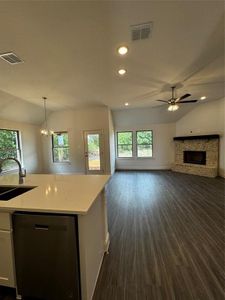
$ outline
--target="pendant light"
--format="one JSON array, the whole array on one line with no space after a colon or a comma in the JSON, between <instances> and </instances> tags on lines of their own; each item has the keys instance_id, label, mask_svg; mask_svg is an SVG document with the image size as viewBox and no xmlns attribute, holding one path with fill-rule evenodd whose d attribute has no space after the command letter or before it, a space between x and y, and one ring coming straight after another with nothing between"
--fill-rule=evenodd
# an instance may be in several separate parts
<instances>
[{"instance_id":1,"label":"pendant light","mask_svg":"<svg viewBox=\"0 0 225 300\"><path fill-rule=\"evenodd\" d=\"M48 129L47 120L47 114L46 105L47 97L42 97L44 104L44 128L41 129L41 134L45 136L48 136L54 134L54 131Z\"/></svg>"}]
</instances>

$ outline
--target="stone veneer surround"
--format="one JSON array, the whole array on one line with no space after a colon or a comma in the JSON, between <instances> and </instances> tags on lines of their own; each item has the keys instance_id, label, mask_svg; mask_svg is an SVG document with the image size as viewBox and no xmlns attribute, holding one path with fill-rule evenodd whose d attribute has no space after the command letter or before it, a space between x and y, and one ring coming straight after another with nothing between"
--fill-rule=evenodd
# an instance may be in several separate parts
<instances>
[{"instance_id":1,"label":"stone veneer surround","mask_svg":"<svg viewBox=\"0 0 225 300\"><path fill-rule=\"evenodd\" d=\"M183 137L179 138L175 138L175 162L172 168L173 171L191 174L209 177L214 177L218 176L219 151L219 137L215 138L211 138L206 136L204 138L203 136L195 137L192 140L190 136L188 137ZM184 156L183 151L206 151L206 165L200 165L196 164L184 163L183 158Z\"/></svg>"}]
</instances>

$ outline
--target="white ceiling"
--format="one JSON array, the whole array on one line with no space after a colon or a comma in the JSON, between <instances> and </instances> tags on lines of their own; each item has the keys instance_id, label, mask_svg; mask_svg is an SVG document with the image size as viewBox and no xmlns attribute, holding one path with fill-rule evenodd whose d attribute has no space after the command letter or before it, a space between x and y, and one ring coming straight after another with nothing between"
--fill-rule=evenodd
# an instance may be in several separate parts
<instances>
[{"instance_id":1,"label":"white ceiling","mask_svg":"<svg viewBox=\"0 0 225 300\"><path fill-rule=\"evenodd\" d=\"M196 99L203 95L207 96L208 102L224 97L224 1L84 1L0 1L0 8L0 52L13 51L26 62L22 64L13 66L0 59L0 117L16 119L39 124L43 118L41 107L42 103L41 96L48 96L48 107L52 110L57 110L90 105L106 105L113 109L122 109L125 102L129 102L132 108L149 107L161 105L156 99L168 99L171 95L170 86L176 83L178 96L188 92L193 95L189 98ZM153 20L153 32L151 39L131 42L129 25ZM116 52L116 47L126 43L130 51L126 57L119 57ZM118 67L125 67L128 72L124 78L118 77L117 72ZM183 110L188 110L196 104L186 104L191 107Z\"/></svg>"}]
</instances>

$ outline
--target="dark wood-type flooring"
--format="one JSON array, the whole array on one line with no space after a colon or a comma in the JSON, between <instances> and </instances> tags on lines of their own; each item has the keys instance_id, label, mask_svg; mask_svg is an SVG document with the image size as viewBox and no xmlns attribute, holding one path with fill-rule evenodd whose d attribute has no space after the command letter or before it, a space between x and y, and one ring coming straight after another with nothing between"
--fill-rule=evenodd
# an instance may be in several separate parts
<instances>
[{"instance_id":1,"label":"dark wood-type flooring","mask_svg":"<svg viewBox=\"0 0 225 300\"><path fill-rule=\"evenodd\" d=\"M107 189L109 228L111 241L109 254L105 256L94 296L94 300L199 300L225 300L225 248L224 219L225 181L220 178L213 179L165 171L153 171L151 172L118 172L113 176ZM0 289L0 300L14 300L13 291Z\"/></svg>"},{"instance_id":2,"label":"dark wood-type flooring","mask_svg":"<svg viewBox=\"0 0 225 300\"><path fill-rule=\"evenodd\" d=\"M225 181L221 178L212 179L166 171L156 171L154 172L119 172L114 175L107 189L110 239L111 237L110 254L105 256L95 292L94 300L156 300L160 299L165 300L202 300L225 299L225 262L224 258L225 250L224 219Z\"/></svg>"}]
</instances>

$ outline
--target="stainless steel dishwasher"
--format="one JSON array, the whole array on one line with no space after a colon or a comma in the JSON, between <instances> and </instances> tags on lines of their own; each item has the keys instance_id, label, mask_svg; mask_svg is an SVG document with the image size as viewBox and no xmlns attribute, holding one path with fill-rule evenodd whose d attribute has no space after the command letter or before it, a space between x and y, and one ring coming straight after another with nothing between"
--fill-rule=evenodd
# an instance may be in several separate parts
<instances>
[{"instance_id":1,"label":"stainless steel dishwasher","mask_svg":"<svg viewBox=\"0 0 225 300\"><path fill-rule=\"evenodd\" d=\"M80 291L79 260L77 222L77 217L73 216L49 214L23 213L18 212L13 215L14 244L15 252L16 275L17 283L18 293L23 299L30 298L40 300L81 300Z\"/></svg>"}]
</instances>

